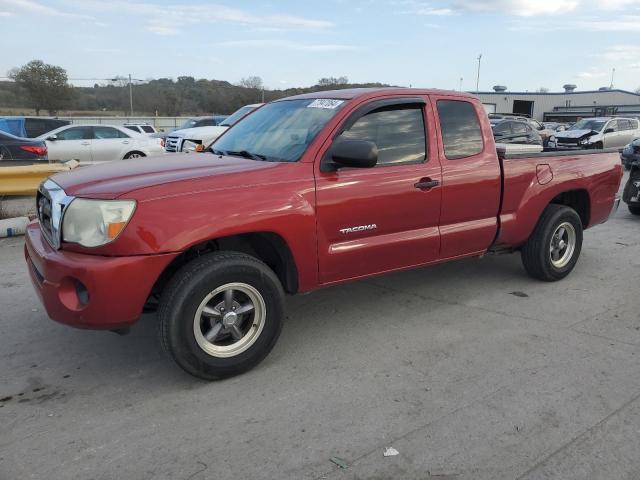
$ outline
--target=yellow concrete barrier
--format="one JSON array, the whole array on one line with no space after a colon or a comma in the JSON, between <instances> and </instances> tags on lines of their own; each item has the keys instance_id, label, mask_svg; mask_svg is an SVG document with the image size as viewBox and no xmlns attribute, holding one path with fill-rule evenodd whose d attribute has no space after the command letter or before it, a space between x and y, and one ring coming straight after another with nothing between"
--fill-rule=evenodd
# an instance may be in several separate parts
<instances>
[{"instance_id":1,"label":"yellow concrete barrier","mask_svg":"<svg viewBox=\"0 0 640 480\"><path fill-rule=\"evenodd\" d=\"M0 167L0 196L34 195L41 182L48 177L56 173L71 170L75 168L79 165L78 161L73 160L65 163L57 163L38 165L33 165L6 167Z\"/></svg>"}]
</instances>

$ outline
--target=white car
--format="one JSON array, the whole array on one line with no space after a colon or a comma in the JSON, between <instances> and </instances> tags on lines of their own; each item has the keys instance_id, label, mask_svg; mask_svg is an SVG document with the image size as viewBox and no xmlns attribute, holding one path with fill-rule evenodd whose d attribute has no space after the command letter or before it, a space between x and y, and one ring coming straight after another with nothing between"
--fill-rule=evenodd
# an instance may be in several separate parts
<instances>
[{"instance_id":1,"label":"white car","mask_svg":"<svg viewBox=\"0 0 640 480\"><path fill-rule=\"evenodd\" d=\"M103 125L68 125L54 130L37 138L46 141L49 160L56 161L78 160L82 164L89 164L102 163L117 160L142 157L162 153L163 149L160 138L153 138L136 133L123 127Z\"/></svg>"},{"instance_id":2,"label":"white car","mask_svg":"<svg viewBox=\"0 0 640 480\"><path fill-rule=\"evenodd\" d=\"M608 117L594 117L580 120L565 131L555 133L549 140L548 147L560 150L616 148L622 148L636 138L640 137L640 128L638 119L632 118Z\"/></svg>"},{"instance_id":3,"label":"white car","mask_svg":"<svg viewBox=\"0 0 640 480\"><path fill-rule=\"evenodd\" d=\"M260 103L243 106L228 117L219 126L208 126L183 129L174 131L165 137L165 148L167 152L182 152L194 150L197 145L209 145L229 128L257 108L264 104ZM188 149L183 148L188 145Z\"/></svg>"}]
</instances>

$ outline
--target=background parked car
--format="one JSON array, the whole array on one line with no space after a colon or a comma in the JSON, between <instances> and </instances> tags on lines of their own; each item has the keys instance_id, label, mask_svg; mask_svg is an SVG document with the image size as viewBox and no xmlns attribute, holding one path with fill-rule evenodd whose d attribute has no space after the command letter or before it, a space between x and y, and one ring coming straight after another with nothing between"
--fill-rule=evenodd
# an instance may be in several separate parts
<instances>
[{"instance_id":1,"label":"background parked car","mask_svg":"<svg viewBox=\"0 0 640 480\"><path fill-rule=\"evenodd\" d=\"M200 127L209 126L217 126L221 124L228 117L224 115L214 115L212 116L206 116L190 118L181 125L179 129L183 129Z\"/></svg>"},{"instance_id":2,"label":"background parked car","mask_svg":"<svg viewBox=\"0 0 640 480\"><path fill-rule=\"evenodd\" d=\"M556 133L549 141L549 147L559 149L583 149L594 148L598 149L607 148L622 148L634 139L640 137L640 131L639 120L632 118L608 117L595 117L580 120L565 131Z\"/></svg>"},{"instance_id":3,"label":"background parked car","mask_svg":"<svg viewBox=\"0 0 640 480\"><path fill-rule=\"evenodd\" d=\"M78 160L82 163L101 163L116 160L148 156L154 154L161 153L163 150L159 139L141 135L123 127L100 125L70 125L55 130L38 138L46 141L49 159L63 161L74 159Z\"/></svg>"},{"instance_id":4,"label":"background parked car","mask_svg":"<svg viewBox=\"0 0 640 480\"><path fill-rule=\"evenodd\" d=\"M173 131L165 137L165 148L167 152L174 152L193 151L203 146L209 145L230 127L257 108L264 104L260 103L243 106L225 119L220 125L190 128ZM183 148L186 144L189 148L187 149Z\"/></svg>"},{"instance_id":5,"label":"background parked car","mask_svg":"<svg viewBox=\"0 0 640 480\"><path fill-rule=\"evenodd\" d=\"M568 124L556 122L543 122L543 126L544 125L546 129L551 130L554 132L560 132L566 130L569 126Z\"/></svg>"},{"instance_id":6,"label":"background parked car","mask_svg":"<svg viewBox=\"0 0 640 480\"><path fill-rule=\"evenodd\" d=\"M630 143L624 147L621 153L621 157L623 165L627 170L631 168L631 163L635 161L640 163L640 138L636 138Z\"/></svg>"},{"instance_id":7,"label":"background parked car","mask_svg":"<svg viewBox=\"0 0 640 480\"><path fill-rule=\"evenodd\" d=\"M22 163L27 164L40 161L47 161L47 148L46 143L42 140L38 140L18 137L5 132L0 132L0 166L16 165Z\"/></svg>"},{"instance_id":8,"label":"background parked car","mask_svg":"<svg viewBox=\"0 0 640 480\"><path fill-rule=\"evenodd\" d=\"M530 122L521 120L499 119L491 119L491 125L496 143L503 144L514 144L543 146L543 141L540 135Z\"/></svg>"},{"instance_id":9,"label":"background parked car","mask_svg":"<svg viewBox=\"0 0 640 480\"><path fill-rule=\"evenodd\" d=\"M151 125L147 123L137 123L131 122L133 123L125 123L123 126L127 129L143 135L151 136L157 133L156 128Z\"/></svg>"},{"instance_id":10,"label":"background parked car","mask_svg":"<svg viewBox=\"0 0 640 480\"><path fill-rule=\"evenodd\" d=\"M62 126L69 125L69 121L52 118L40 117L26 117L12 116L10 117L0 117L0 130L11 134L18 137L27 138L35 138Z\"/></svg>"}]
</instances>

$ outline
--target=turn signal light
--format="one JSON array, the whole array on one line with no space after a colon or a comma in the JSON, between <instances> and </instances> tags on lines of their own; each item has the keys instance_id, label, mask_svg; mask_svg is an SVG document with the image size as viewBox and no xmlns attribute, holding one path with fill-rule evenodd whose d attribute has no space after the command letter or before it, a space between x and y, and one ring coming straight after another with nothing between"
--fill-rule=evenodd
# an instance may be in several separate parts
<instances>
[{"instance_id":1,"label":"turn signal light","mask_svg":"<svg viewBox=\"0 0 640 480\"><path fill-rule=\"evenodd\" d=\"M115 239L124 228L126 226L126 222L119 222L117 223L111 223L107 224L107 236L110 240Z\"/></svg>"}]
</instances>

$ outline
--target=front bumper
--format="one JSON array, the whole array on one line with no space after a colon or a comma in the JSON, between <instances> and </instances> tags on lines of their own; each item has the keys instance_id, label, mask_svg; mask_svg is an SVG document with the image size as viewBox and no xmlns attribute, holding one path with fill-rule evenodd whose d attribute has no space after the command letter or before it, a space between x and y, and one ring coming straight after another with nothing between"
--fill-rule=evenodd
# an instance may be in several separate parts
<instances>
[{"instance_id":1,"label":"front bumper","mask_svg":"<svg viewBox=\"0 0 640 480\"><path fill-rule=\"evenodd\" d=\"M109 257L54 250L45 239L37 222L33 222L26 228L24 253L32 283L50 318L58 322L80 328L95 329L116 329L129 326L137 321L154 284L164 269L179 253L139 256Z\"/></svg>"}]
</instances>

